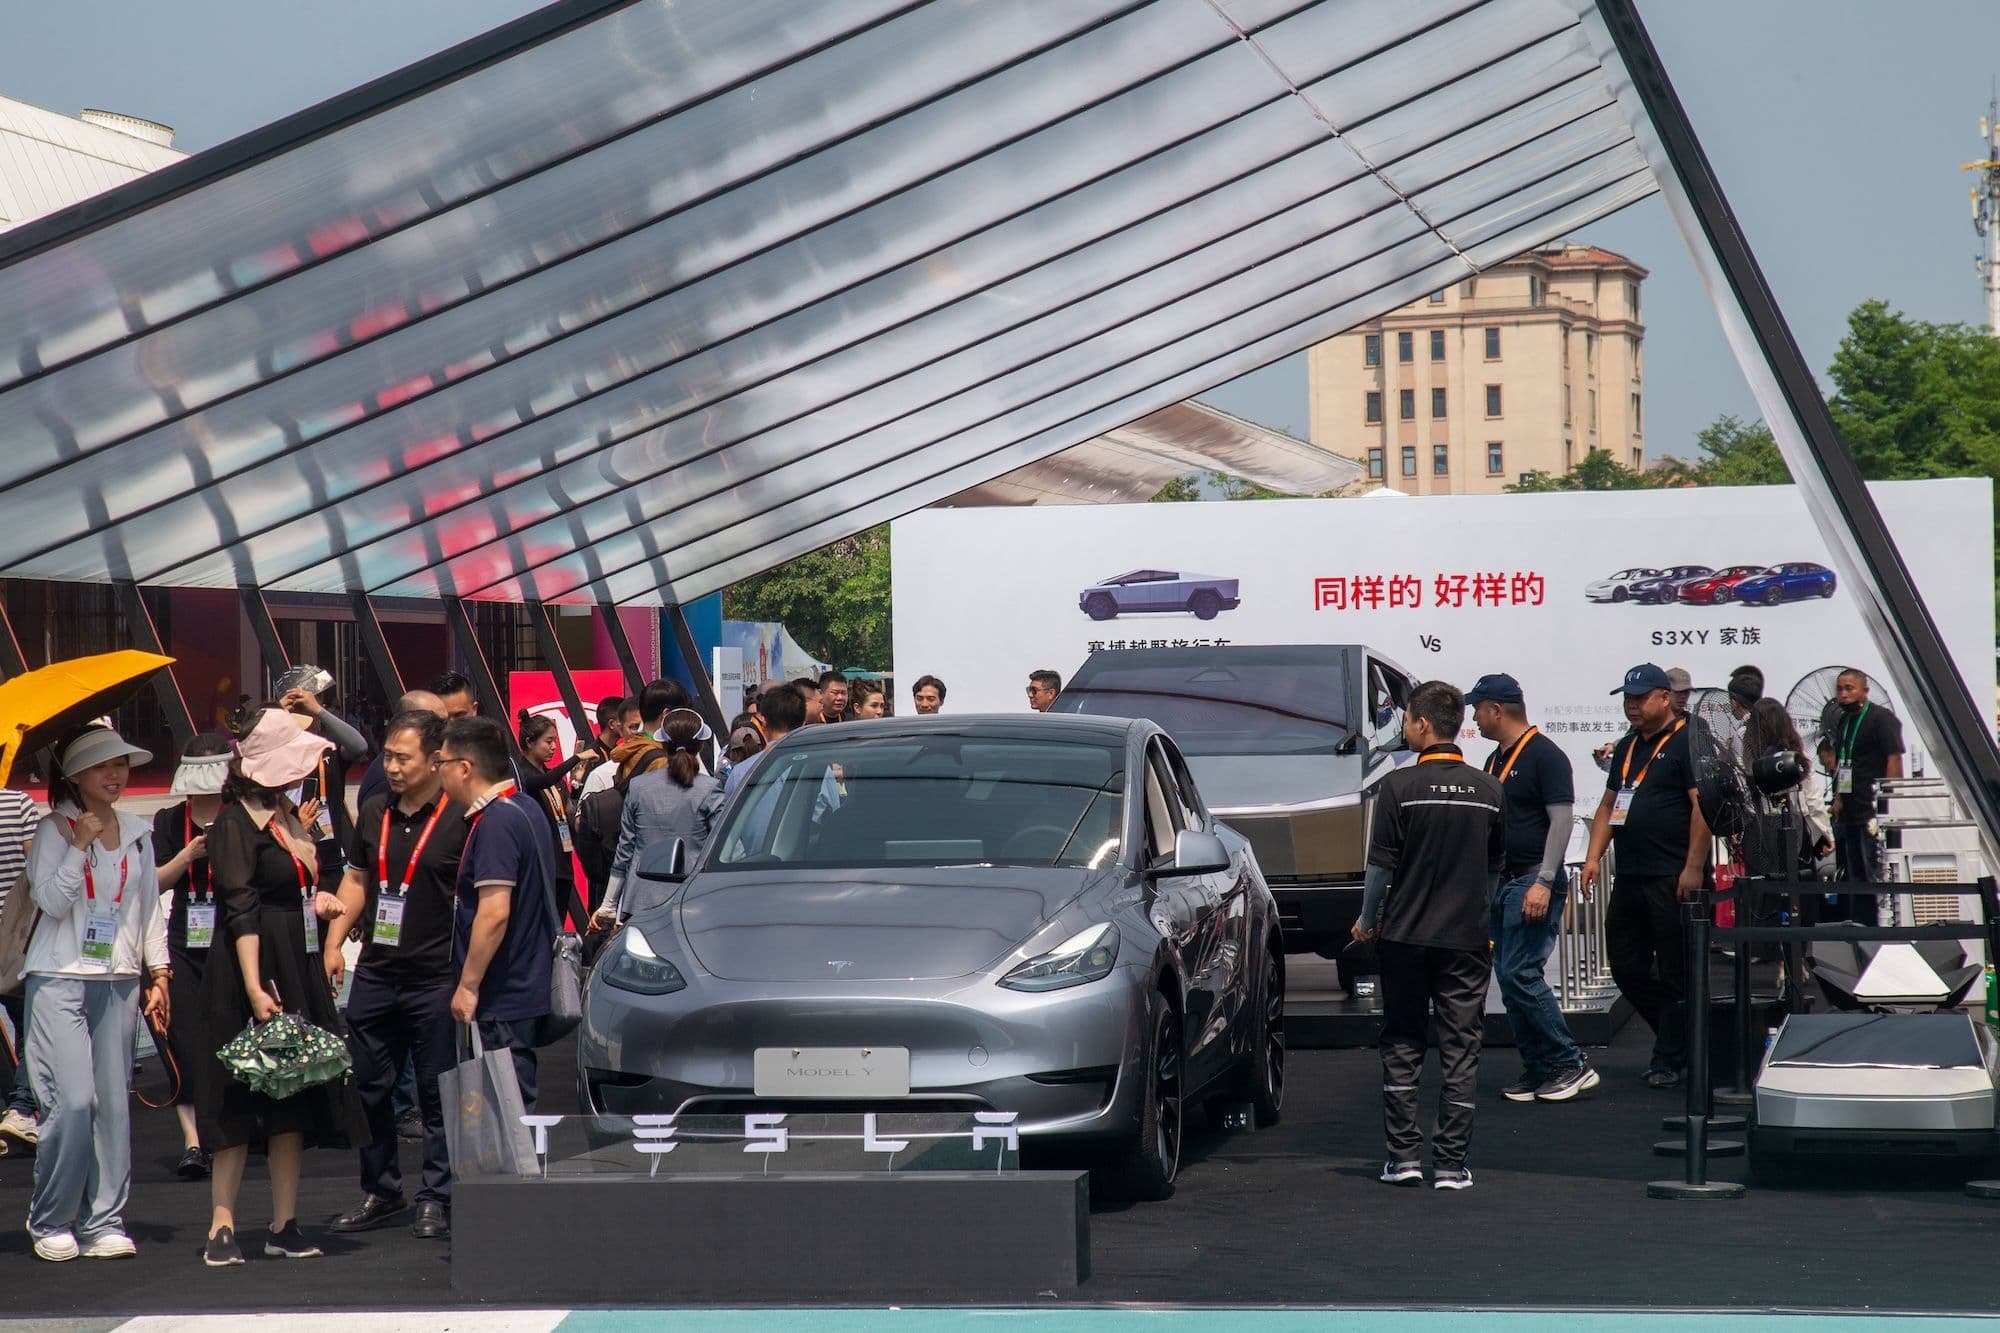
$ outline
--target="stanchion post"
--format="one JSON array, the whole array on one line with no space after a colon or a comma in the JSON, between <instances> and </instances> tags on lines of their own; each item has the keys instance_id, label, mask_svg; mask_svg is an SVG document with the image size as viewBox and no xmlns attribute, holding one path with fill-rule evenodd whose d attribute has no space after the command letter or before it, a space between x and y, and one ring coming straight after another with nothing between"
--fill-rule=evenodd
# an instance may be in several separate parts
<instances>
[{"instance_id":1,"label":"stanchion post","mask_svg":"<svg viewBox=\"0 0 2000 1333\"><path fill-rule=\"evenodd\" d=\"M1726 1199L1744 1196L1745 1187L1739 1183L1707 1181L1707 1157L1722 1146L1720 1141L1713 1145L1708 1141L1709 1081L1709 1002L1708 967L1710 898L1706 891L1697 891L1682 902L1690 960L1686 988L1688 1013L1686 1022L1688 1079L1684 1144L1680 1145L1683 1156L1683 1180L1651 1182L1645 1187L1649 1199Z\"/></svg>"},{"instance_id":2,"label":"stanchion post","mask_svg":"<svg viewBox=\"0 0 2000 1333\"><path fill-rule=\"evenodd\" d=\"M1996 891L1996 880L1991 876L1983 876L1977 882L1983 917L1987 967L2000 965L2000 891ZM2000 1179L1982 1179L1967 1182L1965 1192L1972 1197L1986 1199L2000 1199Z\"/></svg>"},{"instance_id":3,"label":"stanchion post","mask_svg":"<svg viewBox=\"0 0 2000 1333\"><path fill-rule=\"evenodd\" d=\"M1751 1066L1753 1045L1754 1008L1751 993L1750 941L1738 940L1734 951L1732 972L1735 995L1734 1018L1736 1054L1735 1078L1731 1089L1713 1094L1714 1101L1732 1105L1748 1105L1754 1098ZM1750 911L1751 905L1762 901L1753 888L1747 892L1740 878L1733 890L1737 925L1754 924L1755 917Z\"/></svg>"}]
</instances>

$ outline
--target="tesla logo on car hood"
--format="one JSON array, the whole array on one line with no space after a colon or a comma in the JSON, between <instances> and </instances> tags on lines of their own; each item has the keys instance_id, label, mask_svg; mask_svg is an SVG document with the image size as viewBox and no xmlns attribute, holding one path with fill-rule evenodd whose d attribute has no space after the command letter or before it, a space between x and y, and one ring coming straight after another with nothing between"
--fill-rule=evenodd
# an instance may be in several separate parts
<instances>
[{"instance_id":1,"label":"tesla logo on car hood","mask_svg":"<svg viewBox=\"0 0 2000 1333\"><path fill-rule=\"evenodd\" d=\"M852 965L851 960L828 960L826 965L834 969L838 972L843 971Z\"/></svg>"}]
</instances>

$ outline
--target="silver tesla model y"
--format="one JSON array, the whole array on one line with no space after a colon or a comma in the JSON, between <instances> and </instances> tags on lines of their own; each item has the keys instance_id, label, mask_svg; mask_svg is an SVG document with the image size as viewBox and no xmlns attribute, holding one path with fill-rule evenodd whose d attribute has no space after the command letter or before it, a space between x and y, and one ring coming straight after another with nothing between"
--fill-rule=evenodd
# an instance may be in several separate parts
<instances>
[{"instance_id":1,"label":"silver tesla model y","mask_svg":"<svg viewBox=\"0 0 2000 1333\"><path fill-rule=\"evenodd\" d=\"M1246 841L1208 815L1179 751L1157 726L1142 720L1032 715L927 717L808 727L775 744L729 804L701 857L686 866L679 842L646 849L637 890L657 900L636 910L593 967L579 1043L580 1079L589 1108L603 1114L957 1110L1016 1112L1025 1141L1086 1143L1109 1185L1132 1197L1165 1197L1178 1170L1184 1117L1197 1106L1250 1102L1261 1124L1278 1118L1284 1085L1283 958L1275 903Z\"/></svg>"}]
</instances>

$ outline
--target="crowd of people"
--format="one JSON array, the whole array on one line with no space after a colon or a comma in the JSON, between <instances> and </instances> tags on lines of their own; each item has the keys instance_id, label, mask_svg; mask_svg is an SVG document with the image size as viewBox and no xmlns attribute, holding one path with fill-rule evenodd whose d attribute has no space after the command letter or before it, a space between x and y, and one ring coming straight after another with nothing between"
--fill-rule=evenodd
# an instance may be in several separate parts
<instances>
[{"instance_id":1,"label":"crowd of people","mask_svg":"<svg viewBox=\"0 0 2000 1333\"><path fill-rule=\"evenodd\" d=\"M249 1152L265 1154L271 1190L262 1254L300 1259L320 1254L296 1216L301 1162L307 1147L357 1152L360 1200L328 1225L347 1233L405 1221L420 1240L449 1236L452 1176L438 1079L477 1044L509 1054L525 1107L534 1112L555 942L567 921L584 933L586 958L653 897L634 870L649 847L676 838L698 858L729 796L755 772L768 747L796 730L883 716L887 701L880 682L829 672L752 691L722 737L710 730L684 686L664 679L597 705L596 731L562 759L553 722L523 711L513 734L480 712L471 681L450 672L398 700L374 747L302 682L268 705L243 707L231 734L198 735L180 755L169 805L147 821L118 808L134 769L152 756L98 723L59 744L46 815L19 791L0 791L0 887L24 884L35 912L19 994L1 994L16 1040L0 1150L36 1156L28 1233L45 1261L132 1255L122 1218L131 1183L130 1082L137 1023L149 1023L175 1072L181 1177L211 1182L206 1264L243 1263L237 1208ZM1381 980L1387 1183L1423 1181L1418 1092L1427 1046L1438 1046L1444 1086L1430 1143L1434 1188L1467 1188L1484 997L1496 974L1523 1068L1501 1095L1516 1102L1564 1103L1599 1085L1544 977L1571 891L1566 864L1577 782L1563 750L1532 725L1519 682L1494 673L1464 692L1442 681L1415 686L1404 705L1403 735L1416 758L1384 779L1370 826L1357 947L1373 948ZM1592 894L1607 850L1616 850L1605 923L1613 978L1655 1035L1645 1083L1671 1089L1684 1077L1686 952L1681 902L1709 884L1714 855L1691 744L1687 673L1643 663L1617 686L1631 730L1596 758L1606 773L1576 887ZM1839 707L1809 750L1754 668L1741 668L1727 691L1746 757L1787 749L1833 778L1830 823L1816 824L1805 798L1808 854L1832 855L1850 880L1874 879L1873 784L1902 775L1900 724L1855 670L1839 676ZM251 1090L217 1053L247 1026L286 1012L344 1038L353 1073L280 1098ZM947 685L927 674L910 687L917 715L943 710ZM1048 712L1063 681L1039 669L1025 683L1029 708ZM1492 751L1475 766L1458 746L1468 713ZM349 810L345 772L374 748ZM401 1140L417 1142L418 1172L405 1184ZM359 944L350 979L344 945Z\"/></svg>"},{"instance_id":2,"label":"crowd of people","mask_svg":"<svg viewBox=\"0 0 2000 1333\"><path fill-rule=\"evenodd\" d=\"M1351 934L1378 955L1384 1023L1380 1039L1387 1157L1379 1178L1393 1186L1422 1184L1424 1136L1418 1125L1419 1087L1427 1045L1437 1046L1443 1085L1430 1145L1432 1186L1443 1191L1467 1188L1477 1069L1488 982L1496 978L1523 1071L1501 1094L1515 1102L1564 1103L1602 1083L1574 1039L1544 975L1568 898L1566 855L1577 798L1573 768L1562 750L1530 723L1523 690L1513 676L1493 673L1465 692L1438 680L1414 687L1405 705L1403 732L1417 760L1385 777L1370 822L1363 905ZM1764 696L1762 672L1744 666L1729 679L1730 722L1714 724L1688 714L1689 673L1646 663L1631 668L1617 688L1630 730L1596 756L1606 779L1591 820L1577 888L1586 898L1598 888L1607 851L1614 853L1604 929L1613 979L1654 1035L1644 1083L1659 1090L1679 1087L1687 1072L1685 901L1712 888L1718 841L1704 812L1710 757L1727 754L1745 764L1788 751L1805 777L1789 795L1802 835L1773 854L1744 833L1728 851L1752 873L1781 878L1811 875L1815 864L1834 854L1841 878L1858 884L1875 881L1874 786L1902 775L1901 725L1888 709L1870 702L1866 674L1848 668L1838 677L1837 700L1809 751L1781 702ZM1480 765L1469 764L1458 743L1469 707L1477 733L1495 746ZM1812 796L1814 758L1832 786L1830 810ZM1847 899L1865 912L1873 899Z\"/></svg>"}]
</instances>

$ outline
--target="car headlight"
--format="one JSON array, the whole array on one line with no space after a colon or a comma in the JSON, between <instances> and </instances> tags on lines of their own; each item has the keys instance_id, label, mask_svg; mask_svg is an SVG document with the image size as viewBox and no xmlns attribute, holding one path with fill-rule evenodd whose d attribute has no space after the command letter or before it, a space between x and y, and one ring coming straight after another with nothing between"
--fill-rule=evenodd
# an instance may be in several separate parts
<instances>
[{"instance_id":1,"label":"car headlight","mask_svg":"<svg viewBox=\"0 0 2000 1333\"><path fill-rule=\"evenodd\" d=\"M1120 935L1110 923L1090 927L1072 936L1048 952L1024 962L1010 971L998 984L1019 991L1039 992L1063 988L1100 979L1109 974L1116 961Z\"/></svg>"},{"instance_id":2,"label":"car headlight","mask_svg":"<svg viewBox=\"0 0 2000 1333\"><path fill-rule=\"evenodd\" d=\"M686 988L685 978L672 963L657 956L641 928L629 925L620 933L618 947L611 949L609 958L603 966L605 984L636 993L647 995L666 995Z\"/></svg>"}]
</instances>

